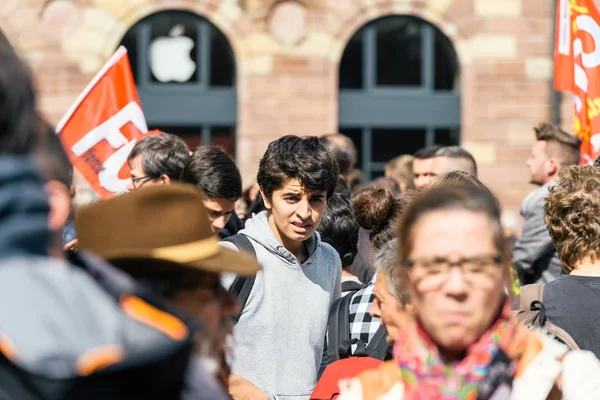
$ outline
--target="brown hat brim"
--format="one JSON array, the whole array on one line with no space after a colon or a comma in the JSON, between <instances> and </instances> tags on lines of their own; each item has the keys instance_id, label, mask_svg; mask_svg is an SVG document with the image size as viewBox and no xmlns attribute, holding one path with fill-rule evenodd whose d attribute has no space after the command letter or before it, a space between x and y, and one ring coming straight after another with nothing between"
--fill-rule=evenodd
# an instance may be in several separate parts
<instances>
[{"instance_id":1,"label":"brown hat brim","mask_svg":"<svg viewBox=\"0 0 600 400\"><path fill-rule=\"evenodd\" d=\"M177 269L190 270L198 270L217 273L228 272L243 276L252 276L262 268L253 255L228 249L218 244L218 239L213 238L178 246L173 246L156 249L149 253L125 249L121 249L100 255L121 269L134 275L142 269L146 272L157 272Z\"/></svg>"}]
</instances>

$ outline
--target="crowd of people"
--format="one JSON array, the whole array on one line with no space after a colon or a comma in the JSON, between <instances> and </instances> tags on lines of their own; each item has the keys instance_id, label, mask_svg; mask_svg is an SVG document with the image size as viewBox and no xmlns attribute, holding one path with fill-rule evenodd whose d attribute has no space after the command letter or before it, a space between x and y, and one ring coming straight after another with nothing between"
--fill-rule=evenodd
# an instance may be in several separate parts
<instances>
[{"instance_id":1,"label":"crowd of people","mask_svg":"<svg viewBox=\"0 0 600 400\"><path fill-rule=\"evenodd\" d=\"M270 143L259 164L255 183L243 190L241 175L233 159L222 148L205 145L191 150L180 137L164 132L143 137L127 157L131 175L128 193L80 207L73 206L73 168L58 136L37 110L32 75L6 39L0 35L0 302L0 399L233 399L237 400L380 399L600 399L600 307L594 302L600 295L600 166L578 166L580 140L551 124L535 126L536 141L526 163L538 188L522 202L523 232L514 243L507 238L501 222L500 204L492 192L478 179L476 158L459 146L428 146L411 155L402 155L386 164L385 176L365 183L355 166L357 153L352 140L341 134L305 137L286 135Z\"/></svg>"}]
</instances>

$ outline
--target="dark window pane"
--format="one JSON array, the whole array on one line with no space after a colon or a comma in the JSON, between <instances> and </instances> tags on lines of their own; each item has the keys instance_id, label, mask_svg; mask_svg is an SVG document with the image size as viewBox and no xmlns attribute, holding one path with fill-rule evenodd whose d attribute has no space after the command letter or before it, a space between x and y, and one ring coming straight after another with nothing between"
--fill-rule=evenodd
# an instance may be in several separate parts
<instances>
[{"instance_id":1,"label":"dark window pane","mask_svg":"<svg viewBox=\"0 0 600 400\"><path fill-rule=\"evenodd\" d=\"M363 88L363 42L364 30L361 30L352 37L345 48L341 61L340 68L339 85L340 89L359 89Z\"/></svg>"},{"instance_id":2,"label":"dark window pane","mask_svg":"<svg viewBox=\"0 0 600 400\"><path fill-rule=\"evenodd\" d=\"M130 29L126 34L123 39L121 43L128 51L128 56L131 68L135 82L137 83L138 71L139 66L138 61L137 31L138 33L140 29Z\"/></svg>"},{"instance_id":3,"label":"dark window pane","mask_svg":"<svg viewBox=\"0 0 600 400\"><path fill-rule=\"evenodd\" d=\"M412 154L417 150L425 146L425 129L412 129L390 128L380 128L372 130L372 143L373 145L371 161L378 162L387 162L393 158L403 154Z\"/></svg>"},{"instance_id":4,"label":"dark window pane","mask_svg":"<svg viewBox=\"0 0 600 400\"><path fill-rule=\"evenodd\" d=\"M234 85L234 79L235 73L233 52L225 36L217 29L212 24L210 29L211 35L210 73L210 85L214 87L230 87Z\"/></svg>"},{"instance_id":5,"label":"dark window pane","mask_svg":"<svg viewBox=\"0 0 600 400\"><path fill-rule=\"evenodd\" d=\"M377 52L376 81L377 85L414 86L420 86L422 81L421 70L422 52L421 40L423 23L416 19L405 17L391 17L377 21L374 26L376 32Z\"/></svg>"},{"instance_id":6,"label":"dark window pane","mask_svg":"<svg viewBox=\"0 0 600 400\"><path fill-rule=\"evenodd\" d=\"M192 14L184 12L165 12L156 14L149 18L151 29L150 38L151 42L148 52L152 82L167 83L175 83L198 82L200 76L197 55L197 49L198 43L196 43L198 23L200 19Z\"/></svg>"},{"instance_id":7,"label":"dark window pane","mask_svg":"<svg viewBox=\"0 0 600 400\"><path fill-rule=\"evenodd\" d=\"M371 173L371 180L374 180L378 178L386 176L385 175L385 171L383 170L372 170Z\"/></svg>"},{"instance_id":8,"label":"dark window pane","mask_svg":"<svg viewBox=\"0 0 600 400\"><path fill-rule=\"evenodd\" d=\"M459 143L459 132L458 128L449 129L445 128L435 128L435 144L447 146L458 145Z\"/></svg>"},{"instance_id":9,"label":"dark window pane","mask_svg":"<svg viewBox=\"0 0 600 400\"><path fill-rule=\"evenodd\" d=\"M455 87L458 70L457 56L451 42L438 29L434 29L435 33L435 39L434 52L435 50L434 61L435 67L434 86L435 90L442 91L452 91Z\"/></svg>"},{"instance_id":10,"label":"dark window pane","mask_svg":"<svg viewBox=\"0 0 600 400\"><path fill-rule=\"evenodd\" d=\"M233 157L235 153L234 141L235 133L235 128L231 127L222 126L222 127L213 126L211 129L211 145L221 146L229 155Z\"/></svg>"}]
</instances>

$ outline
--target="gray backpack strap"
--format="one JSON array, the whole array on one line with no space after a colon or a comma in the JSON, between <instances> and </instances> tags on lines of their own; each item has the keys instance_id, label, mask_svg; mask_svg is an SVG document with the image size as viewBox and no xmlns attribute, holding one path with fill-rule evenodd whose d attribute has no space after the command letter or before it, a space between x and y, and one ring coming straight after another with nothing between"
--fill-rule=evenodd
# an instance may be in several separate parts
<instances>
[{"instance_id":1,"label":"gray backpack strap","mask_svg":"<svg viewBox=\"0 0 600 400\"><path fill-rule=\"evenodd\" d=\"M547 320L543 327L545 331L547 331L552 337L557 338L566 345L569 349L578 351L579 347L575 341L566 331L559 327L553 324L551 321Z\"/></svg>"},{"instance_id":2,"label":"gray backpack strap","mask_svg":"<svg viewBox=\"0 0 600 400\"><path fill-rule=\"evenodd\" d=\"M233 319L237 322L246 305L255 281L255 276L250 276L246 277L242 276L237 276L234 281L229 290L230 293L235 296L240 307L240 314ZM223 241L229 242L235 245L238 250L249 253L256 258L256 252L250 240L247 236L238 234L225 238Z\"/></svg>"},{"instance_id":3,"label":"gray backpack strap","mask_svg":"<svg viewBox=\"0 0 600 400\"><path fill-rule=\"evenodd\" d=\"M526 325L529 325L534 323L539 315L540 311L538 310L532 310L532 303L537 301L542 302L543 300L543 286L538 284L533 284L529 285L522 286L520 293L514 303L519 307L512 312L513 316Z\"/></svg>"},{"instance_id":4,"label":"gray backpack strap","mask_svg":"<svg viewBox=\"0 0 600 400\"><path fill-rule=\"evenodd\" d=\"M537 284L530 284L522 287L519 297L520 305L519 309L525 311L531 311L531 305L534 301L538 301L543 302L543 285Z\"/></svg>"},{"instance_id":5,"label":"gray backpack strap","mask_svg":"<svg viewBox=\"0 0 600 400\"><path fill-rule=\"evenodd\" d=\"M580 349L579 347L571 336L563 329L557 326L546 318L543 302L543 285L536 284L532 284L521 287L521 292L518 298L519 309L513 311L513 315L526 326L541 328L543 332L549 336L562 342L572 350Z\"/></svg>"}]
</instances>

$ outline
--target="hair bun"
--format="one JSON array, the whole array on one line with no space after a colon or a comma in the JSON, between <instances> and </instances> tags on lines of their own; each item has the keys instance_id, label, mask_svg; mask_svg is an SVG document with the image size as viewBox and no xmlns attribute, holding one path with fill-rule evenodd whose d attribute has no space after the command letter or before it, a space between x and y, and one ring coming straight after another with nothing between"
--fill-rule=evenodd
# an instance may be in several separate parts
<instances>
[{"instance_id":1,"label":"hair bun","mask_svg":"<svg viewBox=\"0 0 600 400\"><path fill-rule=\"evenodd\" d=\"M359 225L364 229L376 233L384 229L388 222L394 207L395 199L391 192L385 189L377 188L366 188L355 193L351 201L351 207Z\"/></svg>"}]
</instances>

